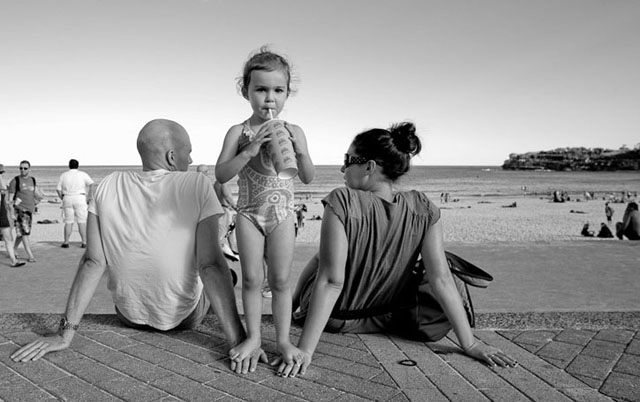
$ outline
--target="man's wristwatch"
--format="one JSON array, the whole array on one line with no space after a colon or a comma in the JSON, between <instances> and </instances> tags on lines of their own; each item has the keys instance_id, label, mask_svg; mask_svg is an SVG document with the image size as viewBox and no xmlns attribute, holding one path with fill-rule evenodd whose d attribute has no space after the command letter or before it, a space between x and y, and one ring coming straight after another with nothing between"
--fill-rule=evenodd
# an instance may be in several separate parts
<instances>
[{"instance_id":1,"label":"man's wristwatch","mask_svg":"<svg viewBox=\"0 0 640 402\"><path fill-rule=\"evenodd\" d=\"M70 330L77 331L79 328L79 324L74 324L68 321L65 315L61 319L59 326L59 332L61 332L65 330Z\"/></svg>"}]
</instances>

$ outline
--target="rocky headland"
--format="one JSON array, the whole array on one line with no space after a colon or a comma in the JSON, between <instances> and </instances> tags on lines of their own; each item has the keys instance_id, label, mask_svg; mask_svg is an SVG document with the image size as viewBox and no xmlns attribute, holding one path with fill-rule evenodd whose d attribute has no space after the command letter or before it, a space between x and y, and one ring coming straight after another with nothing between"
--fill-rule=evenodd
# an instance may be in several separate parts
<instances>
[{"instance_id":1,"label":"rocky headland","mask_svg":"<svg viewBox=\"0 0 640 402\"><path fill-rule=\"evenodd\" d=\"M632 150L624 146L617 150L598 148L570 147L546 151L532 152L521 154L512 153L502 166L503 169L512 170L545 170L568 171L582 170L595 171L636 170L640 170L640 144L637 144Z\"/></svg>"}]
</instances>

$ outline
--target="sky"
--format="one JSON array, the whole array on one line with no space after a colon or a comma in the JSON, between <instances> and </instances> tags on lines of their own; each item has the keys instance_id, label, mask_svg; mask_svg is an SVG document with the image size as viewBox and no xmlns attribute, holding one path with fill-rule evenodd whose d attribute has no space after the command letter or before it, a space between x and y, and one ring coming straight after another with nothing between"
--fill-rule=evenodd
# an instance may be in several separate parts
<instances>
[{"instance_id":1,"label":"sky","mask_svg":"<svg viewBox=\"0 0 640 402\"><path fill-rule=\"evenodd\" d=\"M424 151L413 160L418 165L501 165L510 154L577 146L617 149L624 145L633 148L640 138L640 0L323 0L221 1L207 0L0 0L0 163L15 165L25 158L35 165L66 165L70 158L78 159L81 165L140 165L135 143L140 128L154 117L179 121L191 135L193 164L215 164L227 129L251 116L250 104L238 93L236 82L249 55L264 45L286 56L294 67L294 92L280 117L303 127L315 165L340 164L353 136L365 130L407 120L415 122Z\"/></svg>"}]
</instances>

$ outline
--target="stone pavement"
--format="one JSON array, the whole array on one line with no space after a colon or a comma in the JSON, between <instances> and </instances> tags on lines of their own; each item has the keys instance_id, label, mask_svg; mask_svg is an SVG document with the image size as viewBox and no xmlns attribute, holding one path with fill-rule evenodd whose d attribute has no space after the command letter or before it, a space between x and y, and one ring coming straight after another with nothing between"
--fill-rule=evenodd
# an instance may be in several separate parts
<instances>
[{"instance_id":1,"label":"stone pavement","mask_svg":"<svg viewBox=\"0 0 640 402\"><path fill-rule=\"evenodd\" d=\"M77 260L60 256L60 248L39 244L36 251L40 261L23 271L0 267L0 401L62 400L75 401L195 401L199 400L330 401L640 401L640 306L637 302L640 266L640 249L628 242L571 243L553 244L454 244L450 248L490 271L496 279L489 289L474 291L478 323L477 338L502 349L520 362L517 369L492 369L459 353L452 336L436 343L424 344L381 334L353 335L324 334L308 374L294 379L280 379L268 365L261 364L255 373L243 376L229 372L224 341L214 316L209 316L197 330L162 333L136 331L120 326L113 314L94 311L112 308L103 294L94 299L70 350L49 354L36 363L14 364L8 357L18 347L56 327L68 289ZM270 315L263 318L264 347L271 359L274 355L274 330ZM580 288L598 301L594 306L580 294ZM527 281L539 288L522 293ZM73 267L67 272L57 265L60 260ZM399 365L400 360L413 359L415 366ZM292 339L296 340L301 328L292 327ZM303 248L302 261L314 250ZM19 279L38 273L31 280Z\"/></svg>"},{"instance_id":2,"label":"stone pavement","mask_svg":"<svg viewBox=\"0 0 640 402\"><path fill-rule=\"evenodd\" d=\"M58 315L15 314L4 315L0 332L0 400L7 401L67 400L72 401L238 401L504 401L639 401L640 334L636 330L476 331L478 338L503 350L518 360L520 366L510 369L492 369L461 354L451 339L425 344L379 334L357 335L324 334L312 365L306 375L291 379L278 378L269 366L261 364L256 372L242 376L230 372L225 354L225 342L213 316L196 330L163 333L134 331L120 326L112 315L88 315L83 322L83 327L75 338L71 349L47 355L37 363L14 363L8 357L16 348L56 325ZM264 317L264 348L273 358L275 334L271 319ZM416 366L405 366L398 363L406 359L414 359ZM301 329L294 327L295 340Z\"/></svg>"}]
</instances>

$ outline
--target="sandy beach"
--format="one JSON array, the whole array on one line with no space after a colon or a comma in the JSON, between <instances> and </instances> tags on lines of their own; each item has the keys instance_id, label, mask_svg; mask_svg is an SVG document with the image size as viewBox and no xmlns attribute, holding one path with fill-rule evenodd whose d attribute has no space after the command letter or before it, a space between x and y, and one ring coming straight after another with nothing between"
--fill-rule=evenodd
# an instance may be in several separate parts
<instances>
[{"instance_id":1,"label":"sandy beach","mask_svg":"<svg viewBox=\"0 0 640 402\"><path fill-rule=\"evenodd\" d=\"M458 202L440 203L439 200L434 200L441 210L445 242L500 242L588 240L601 241L602 239L582 237L580 233L584 224L589 221L591 229L598 231L602 222L606 222L604 211L604 200L572 201L561 203L553 203L550 199L531 196L518 197L477 197L461 198ZM63 226L59 203L51 203L46 200L38 206L38 212L34 217L34 227L31 237L33 243L62 241ZM322 216L323 209L320 197L302 201L308 206L304 227L299 230L297 242L318 244L321 221L313 219L314 216ZM614 223L622 218L625 204L612 204L615 211L613 218ZM74 224L74 231L71 238L71 242L80 242L80 237ZM38 224L39 221L57 221L57 223ZM514 203L517 207L508 207Z\"/></svg>"}]
</instances>

